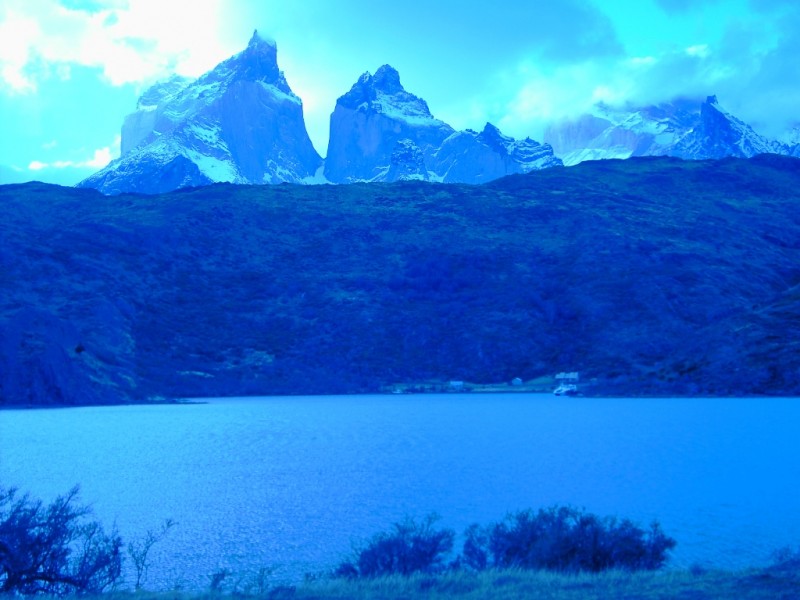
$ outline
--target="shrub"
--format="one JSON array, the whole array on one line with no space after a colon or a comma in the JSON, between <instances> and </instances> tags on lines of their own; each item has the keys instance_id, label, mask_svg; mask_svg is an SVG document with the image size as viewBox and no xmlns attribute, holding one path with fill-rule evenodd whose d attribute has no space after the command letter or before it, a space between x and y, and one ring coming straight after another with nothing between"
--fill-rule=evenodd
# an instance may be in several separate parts
<instances>
[{"instance_id":1,"label":"shrub","mask_svg":"<svg viewBox=\"0 0 800 600\"><path fill-rule=\"evenodd\" d=\"M132 561L135 572L134 590L140 591L147 577L150 565L149 558L149 554L153 546L165 537L169 531L176 523L171 519L166 519L158 531L149 529L142 540L129 542L127 546L127 552Z\"/></svg>"},{"instance_id":2,"label":"shrub","mask_svg":"<svg viewBox=\"0 0 800 600\"><path fill-rule=\"evenodd\" d=\"M486 568L488 563L488 557L486 549L488 546L488 537L486 528L481 527L474 523L465 530L465 540L462 553L462 563L471 568L477 570L482 570Z\"/></svg>"},{"instance_id":3,"label":"shrub","mask_svg":"<svg viewBox=\"0 0 800 600\"><path fill-rule=\"evenodd\" d=\"M99 593L114 585L120 577L122 568L121 539L115 530L106 535L101 525L91 519L91 509L77 504L78 489L74 488L64 496L60 496L47 506L27 495L19 495L17 490L0 488L0 594L14 594L23 595L44 594L60 596L79 593Z\"/></svg>"},{"instance_id":4,"label":"shrub","mask_svg":"<svg viewBox=\"0 0 800 600\"><path fill-rule=\"evenodd\" d=\"M430 515L419 523L409 518L394 525L392 530L375 535L363 550L358 551L355 561L342 563L334 574L345 577L375 577L393 574L407 575L417 572L431 573L441 570L444 566L444 560L453 547L455 532L449 529L437 529L433 526L439 517Z\"/></svg>"},{"instance_id":5,"label":"shrub","mask_svg":"<svg viewBox=\"0 0 800 600\"><path fill-rule=\"evenodd\" d=\"M650 570L661 568L667 559L666 552L675 546L675 540L666 536L655 521L646 532L628 520L619 521L612 517L602 518L571 507L554 507L535 512L528 510L509 515L501 522L486 528L472 526L467 530L463 554L465 563L472 568L481 569L488 565L490 557L493 567L506 568L542 569L566 572L597 572L609 569Z\"/></svg>"}]
</instances>

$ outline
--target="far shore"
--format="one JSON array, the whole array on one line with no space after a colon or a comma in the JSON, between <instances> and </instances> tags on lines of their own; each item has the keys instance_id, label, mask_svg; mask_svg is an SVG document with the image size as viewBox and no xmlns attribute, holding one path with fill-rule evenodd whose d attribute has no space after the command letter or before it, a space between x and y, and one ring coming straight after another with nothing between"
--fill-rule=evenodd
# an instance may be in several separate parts
<instances>
[{"instance_id":1,"label":"far shore","mask_svg":"<svg viewBox=\"0 0 800 600\"><path fill-rule=\"evenodd\" d=\"M416 395L481 395L500 394L504 395L527 394L552 395L554 388L536 385L484 384L467 384L459 388L453 388L443 384L399 384L384 387L381 391L346 394L310 394L306 393L288 394L263 394L251 395L233 394L229 396L217 395L202 397L144 399L137 401L82 404L65 404L61 403L39 404L0 404L0 411L58 409L100 407L151 406L202 405L215 400L246 398L287 398ZM566 401L576 398L607 399L726 399L743 398L762 399L795 397L782 394L769 395L765 394L719 395L708 394L650 393L625 394L613 393L596 393L588 386L575 394L558 397Z\"/></svg>"}]
</instances>

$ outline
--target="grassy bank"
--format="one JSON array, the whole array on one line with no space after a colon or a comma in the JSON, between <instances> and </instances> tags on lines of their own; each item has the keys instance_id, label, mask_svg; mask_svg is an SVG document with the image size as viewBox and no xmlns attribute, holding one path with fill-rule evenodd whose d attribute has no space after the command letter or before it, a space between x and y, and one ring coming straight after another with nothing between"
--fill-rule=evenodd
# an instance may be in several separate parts
<instances>
[{"instance_id":1,"label":"grassy bank","mask_svg":"<svg viewBox=\"0 0 800 600\"><path fill-rule=\"evenodd\" d=\"M478 573L462 571L433 576L420 574L407 577L395 576L371 579L322 579L293 586L274 586L260 591L244 588L230 590L226 593L191 594L180 592L167 593L109 594L102 600L124 600L133 598L147 600L198 600L228 595L255 598L310 600L344 599L361 600L372 599L397 600L410 598L475 600L480 599L505 600L527 598L547 600L633 599L640 600L682 599L703 600L735 599L740 600L786 600L800 598L800 564L795 562L770 568L737 572L713 571L696 572L692 571L632 572L614 571L597 574L578 574L568 575L539 571L507 570L490 570Z\"/></svg>"}]
</instances>

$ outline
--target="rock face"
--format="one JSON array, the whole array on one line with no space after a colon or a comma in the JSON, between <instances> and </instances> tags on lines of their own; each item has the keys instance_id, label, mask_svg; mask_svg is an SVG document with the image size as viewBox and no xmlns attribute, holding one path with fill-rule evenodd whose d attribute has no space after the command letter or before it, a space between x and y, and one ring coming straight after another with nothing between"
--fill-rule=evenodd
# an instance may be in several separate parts
<instances>
[{"instance_id":1,"label":"rock face","mask_svg":"<svg viewBox=\"0 0 800 600\"><path fill-rule=\"evenodd\" d=\"M566 165L573 165L586 160L666 155L689 159L703 159L729 157L747 158L762 153L788 153L786 146L758 134L748 125L721 107L715 96L709 96L704 103L687 100L679 100L654 106L626 109L614 109L602 104L597 105L591 113L574 120L556 124L546 130L544 139L552 145L556 153Z\"/></svg>"},{"instance_id":2,"label":"rock face","mask_svg":"<svg viewBox=\"0 0 800 600\"><path fill-rule=\"evenodd\" d=\"M141 98L136 111L125 120L122 138L122 156L97 173L82 182L78 187L91 187L108 194L127 192L159 193L183 187L209 184L213 182L260 183L300 182L315 175L322 163L308 136L303 119L302 102L291 90L277 64L277 49L274 43L263 39L256 31L246 49L222 63L194 82L174 78L151 88Z\"/></svg>"},{"instance_id":3,"label":"rock face","mask_svg":"<svg viewBox=\"0 0 800 600\"><path fill-rule=\"evenodd\" d=\"M519 141L504 135L493 125L488 122L480 133L470 130L455 133L445 140L436 155L434 163L434 169L444 183L483 183L503 176L562 165L561 160L555 157L551 146L539 143L529 138Z\"/></svg>"},{"instance_id":4,"label":"rock face","mask_svg":"<svg viewBox=\"0 0 800 600\"><path fill-rule=\"evenodd\" d=\"M425 164L425 157L423 152L411 139L402 139L396 143L390 159L390 167L383 178L378 179L382 181L397 181L420 180L427 181L430 179L428 171Z\"/></svg>"},{"instance_id":5,"label":"rock face","mask_svg":"<svg viewBox=\"0 0 800 600\"><path fill-rule=\"evenodd\" d=\"M392 158L396 151L404 152L414 146L421 152L424 169L416 161L414 169L425 179L432 159L443 141L454 132L452 127L433 117L425 101L406 91L401 84L398 72L389 65L383 65L373 75L365 72L346 94L339 98L331 118L329 143L324 172L326 178L333 183L346 183L358 181L391 181L390 170L393 174L402 173L404 169L392 169Z\"/></svg>"},{"instance_id":6,"label":"rock face","mask_svg":"<svg viewBox=\"0 0 800 600\"><path fill-rule=\"evenodd\" d=\"M339 98L331 118L329 146L325 166L325 176L330 182L343 183L362 181L394 181L400 179L415 179L445 182L482 183L510 174L529 171L563 164L553 154L552 148L529 139L519 141L504 135L493 125L487 124L481 134L470 130L458 132L444 122L434 118L424 100L406 91L401 84L398 72L389 65L384 65L373 75L365 72L347 94Z\"/></svg>"}]
</instances>

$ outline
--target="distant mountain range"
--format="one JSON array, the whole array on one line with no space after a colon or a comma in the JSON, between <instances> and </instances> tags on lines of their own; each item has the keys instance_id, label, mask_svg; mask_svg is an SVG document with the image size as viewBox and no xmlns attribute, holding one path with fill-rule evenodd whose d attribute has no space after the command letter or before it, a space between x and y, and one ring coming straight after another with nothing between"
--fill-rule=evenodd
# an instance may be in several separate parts
<instances>
[{"instance_id":1,"label":"distant mountain range","mask_svg":"<svg viewBox=\"0 0 800 600\"><path fill-rule=\"evenodd\" d=\"M152 86L140 97L136 111L125 118L121 138L121 157L78 185L111 194L127 192L160 193L180 188L220 182L247 184L388 182L406 180L480 184L508 175L590 160L665 155L688 159L735 157L747 158L766 152L800 157L800 125L779 141L757 134L750 126L722 108L715 95L701 101L683 99L652 106L617 108L598 103L589 114L551 125L544 133L544 143L507 137L489 122L481 131L458 131L432 115L425 100L403 89L398 71L386 64L373 73L364 73L347 93L338 98L331 119L329 143L325 160L314 149L304 124L302 100L293 93L278 65L276 44L254 33L246 49L194 81L176 76Z\"/></svg>"},{"instance_id":2,"label":"distant mountain range","mask_svg":"<svg viewBox=\"0 0 800 600\"><path fill-rule=\"evenodd\" d=\"M252 184L277 183L341 183L408 180L480 183L508 175L562 164L549 146L529 139L518 141L504 135L489 123L481 133L468 130L461 133L432 116L425 101L402 88L398 71L385 64L373 75L366 72L338 102L332 115L328 155L324 162L312 146L303 121L302 101L293 93L277 63L277 47L255 32L246 49L194 81L175 77L151 87L140 98L136 112L125 118L121 139L121 157L78 185L111 194L126 192L156 193L217 182Z\"/></svg>"},{"instance_id":3,"label":"distant mountain range","mask_svg":"<svg viewBox=\"0 0 800 600\"><path fill-rule=\"evenodd\" d=\"M749 125L725 110L714 96L710 96L703 102L683 100L636 108L620 109L598 104L591 113L552 125L545 131L544 138L567 166L590 160L664 155L693 160L732 157L747 158L764 153L800 156L800 127L788 134L785 142L769 139L757 133Z\"/></svg>"}]
</instances>

